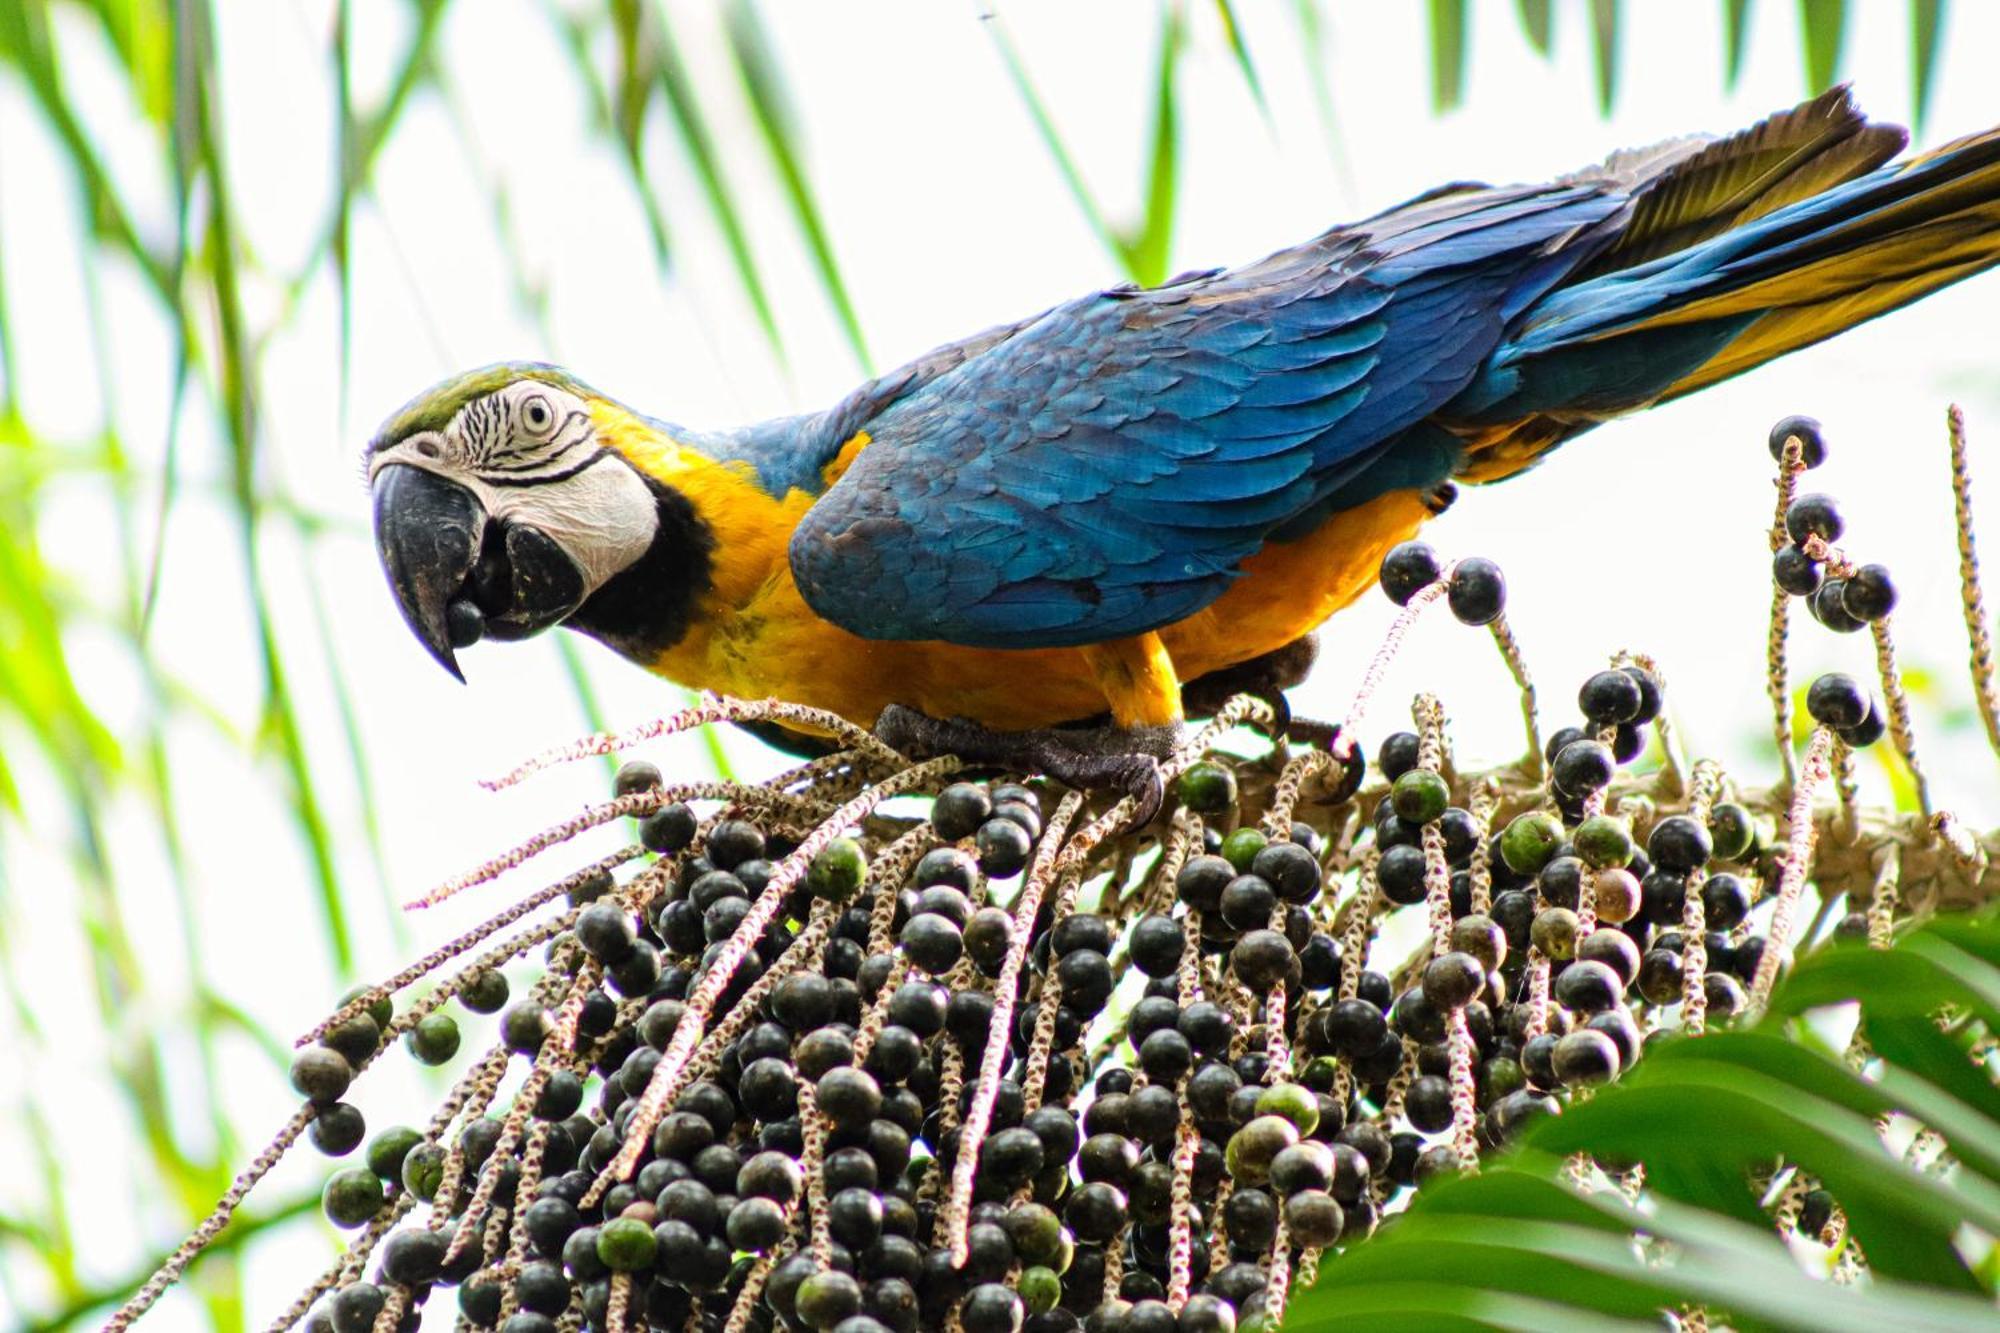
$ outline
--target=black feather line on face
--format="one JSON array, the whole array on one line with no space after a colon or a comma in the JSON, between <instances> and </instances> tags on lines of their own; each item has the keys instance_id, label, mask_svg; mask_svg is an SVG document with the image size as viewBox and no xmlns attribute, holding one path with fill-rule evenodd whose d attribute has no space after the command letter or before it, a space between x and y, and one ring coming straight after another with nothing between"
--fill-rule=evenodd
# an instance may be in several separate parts
<instances>
[{"instance_id":1,"label":"black feather line on face","mask_svg":"<svg viewBox=\"0 0 2000 1333\"><path fill-rule=\"evenodd\" d=\"M487 455L484 466L494 470L523 470L551 460L589 440L595 434L586 412L573 409L559 425L542 438L525 438L517 431L508 433L508 443ZM581 433L571 438L571 428L581 424Z\"/></svg>"},{"instance_id":2,"label":"black feather line on face","mask_svg":"<svg viewBox=\"0 0 2000 1333\"><path fill-rule=\"evenodd\" d=\"M595 638L643 667L682 640L712 582L714 535L684 495L650 477L643 477L656 502L656 530L648 549L637 561L604 583L564 624Z\"/></svg>"},{"instance_id":3,"label":"black feather line on face","mask_svg":"<svg viewBox=\"0 0 2000 1333\"><path fill-rule=\"evenodd\" d=\"M529 467L545 465L548 460L526 465L519 469L496 468L490 465L480 473L480 480L497 487L525 487L559 482L575 476L610 454L609 448L600 446L580 461L558 472L521 476L511 475L515 470L524 471Z\"/></svg>"},{"instance_id":4,"label":"black feather line on face","mask_svg":"<svg viewBox=\"0 0 2000 1333\"><path fill-rule=\"evenodd\" d=\"M523 439L517 429L508 429L504 446L487 451L478 461L479 478L494 486L528 486L571 478L604 456L607 450L596 442L597 434L586 412L573 411L544 439ZM562 459L583 453L581 460L562 466ZM543 472L538 469L560 467L559 471Z\"/></svg>"}]
</instances>

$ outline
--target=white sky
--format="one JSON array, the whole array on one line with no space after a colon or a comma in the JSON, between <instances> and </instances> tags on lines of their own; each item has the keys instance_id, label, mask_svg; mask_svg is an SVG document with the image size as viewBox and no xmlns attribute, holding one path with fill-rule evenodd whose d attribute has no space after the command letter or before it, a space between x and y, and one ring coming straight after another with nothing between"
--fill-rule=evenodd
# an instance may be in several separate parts
<instances>
[{"instance_id":1,"label":"white sky","mask_svg":"<svg viewBox=\"0 0 2000 1333\"><path fill-rule=\"evenodd\" d=\"M310 563L332 610L334 649L363 718L392 893L405 898L602 792L602 770L588 765L494 797L473 783L583 729L552 644L481 648L465 655L470 688L447 679L410 639L380 582L355 460L374 423L429 382L464 366L517 356L556 359L641 410L700 426L827 404L859 379L767 163L707 5L674 5L675 22L778 312L792 370L774 366L674 137L656 112L647 143L676 243L676 271L661 281L617 157L592 140L559 39L535 4L485 0L453 7L440 49L479 156L468 159L446 103L421 93L376 172L377 197L357 215L352 392L339 402L335 289L323 268L263 359L265 480L335 526ZM1992 760L1974 734L1939 743L1943 712L1968 709L1947 484L1943 406L1966 405L1988 494L2000 494L2000 380L1992 277L1733 383L1591 435L1529 478L1467 498L1429 534L1443 552L1498 558L1513 584L1512 615L1557 726L1580 679L1620 646L1658 654L1690 742L1760 782L1769 424L1801 410L1826 422L1834 460L1815 480L1845 502L1852 551L1899 573L1906 660L1942 673L1917 719L1943 801L1989 822L1999 809ZM1175 267L1245 261L1453 178L1540 179L1629 146L1695 130L1730 131L1802 95L1794 5L1759 4L1739 90L1721 95L1719 6L1629 4L1617 114L1596 116L1583 6L1560 5L1555 63L1534 56L1503 0L1477 4L1466 105L1432 118L1422 5L1325 6L1338 152L1328 150L1289 4L1239 6L1271 107L1267 124L1244 87L1209 6L1196 4L1180 86L1183 146ZM766 5L834 250L879 366L1121 277L1056 177L972 4ZM287 828L277 768L186 719L170 732L209 988L282 1036L304 1029L332 998L308 870ZM331 195L330 3L221 2L222 96L238 210L262 267L248 290L254 325L264 327L325 222ZM21 87L0 80L0 238L28 417L46 436L85 439L101 425L74 191ZM38 1056L0 1019L0 1208L31 1199L20 1099L30 1084L53 1089L71 1212L92 1240L81 1269L108 1278L175 1238L179 1224L102 1145L131 1132L101 1073L124 1034L81 1030ZM1085 175L1115 220L1138 209L1157 35L1150 6L1048 4L1000 8ZM215 491L224 454L199 403L183 417L185 492L170 532L154 651L246 738L255 726L261 679L235 535ZM320 769L368 976L492 911L505 887L409 922L401 942L384 923L305 585L302 548L274 523L260 554ZM12 735L0 738L28 769L30 817L7 827L0 919L44 1023L95 1012L63 809ZM1518 744L1511 689L1492 649L1442 616L1416 633L1368 731L1372 746L1418 687L1444 695L1462 753L1504 759ZM154 507L171 373L171 332L129 271L102 270L118 423ZM91 31L65 10L59 25L72 89L151 237L171 236L168 184ZM83 596L114 605L120 572L100 480L52 485L37 535ZM1952 6L1927 142L2000 122L1981 57L2000 47L2000 8ZM110 838L127 923L140 942L178 940L177 908L143 804L123 795ZM1845 67L1865 107L1904 120L1910 106L1905 3L1856 4ZM1373 596L1334 622L1300 711L1338 715L1389 617ZM131 661L109 635L73 644L82 688L117 726L133 727L147 706ZM256 1134L290 1109L282 1078L248 1042L224 1043L230 1116ZM330 1250L310 1226L253 1252L251 1315L275 1310ZM405 5L356 0L356 98L372 106L405 39ZM585 644L609 716L634 723L679 705L675 691ZM516 242L550 303L552 342L518 311L483 190L504 183ZM1838 640L1810 625L1797 639L1797 674L1868 667L1866 636ZM190 1003L178 949L161 947L142 1006L149 1020ZM415 1117L415 1080L361 1096L374 1125ZM46 1301L0 1281L0 1324ZM197 1327L198 1306L170 1298L155 1326ZM323 1173L307 1152L272 1196ZM663 764L700 762L692 743L655 749ZM752 744L730 739L747 770L767 764ZM552 875L609 842L553 856Z\"/></svg>"}]
</instances>

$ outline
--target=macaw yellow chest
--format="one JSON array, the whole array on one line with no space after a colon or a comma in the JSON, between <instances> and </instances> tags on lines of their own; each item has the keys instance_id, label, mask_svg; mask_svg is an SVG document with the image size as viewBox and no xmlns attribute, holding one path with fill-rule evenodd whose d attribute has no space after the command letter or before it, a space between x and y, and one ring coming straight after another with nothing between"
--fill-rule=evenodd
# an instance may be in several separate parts
<instances>
[{"instance_id":1,"label":"macaw yellow chest","mask_svg":"<svg viewBox=\"0 0 2000 1333\"><path fill-rule=\"evenodd\" d=\"M644 666L685 686L747 697L778 697L835 712L869 726L889 704L903 704L939 717L964 717L1002 730L1049 726L1112 711L1121 722L1164 722L1179 718L1178 683L1276 651L1311 631L1373 584L1382 553L1415 532L1430 513L1417 493L1397 493L1334 516L1300 540L1273 544L1245 563L1243 574L1219 600L1185 620L1162 627L1137 655L1069 648L975 649L937 641L883 641L864 638L822 618L807 604L792 576L788 556L790 536L816 497L799 489L774 497L743 464L718 462L654 437L619 444L637 466L686 495L713 536L710 582L685 637ZM1107 682L1106 660L1158 654L1163 648L1172 670ZM829 484L868 441L861 435L826 469Z\"/></svg>"},{"instance_id":2,"label":"macaw yellow chest","mask_svg":"<svg viewBox=\"0 0 2000 1333\"><path fill-rule=\"evenodd\" d=\"M937 642L879 641L862 638L817 616L799 593L781 545L756 572L719 547L717 569L730 570L686 639L652 663L658 673L690 686L749 697L773 696L829 709L867 726L894 702L940 717L965 717L1002 730L1043 727L1113 711L1124 721L1166 722L1179 717L1178 691L1165 686L1159 698L1108 695L1101 669L1079 648L991 649ZM1271 546L1247 563L1242 579L1208 608L1157 633L1180 683L1287 646L1373 586L1383 552L1413 534L1430 513L1417 496L1390 496L1336 517L1302 540ZM797 515L773 513L786 534ZM736 595L721 594L724 584L734 584Z\"/></svg>"}]
</instances>

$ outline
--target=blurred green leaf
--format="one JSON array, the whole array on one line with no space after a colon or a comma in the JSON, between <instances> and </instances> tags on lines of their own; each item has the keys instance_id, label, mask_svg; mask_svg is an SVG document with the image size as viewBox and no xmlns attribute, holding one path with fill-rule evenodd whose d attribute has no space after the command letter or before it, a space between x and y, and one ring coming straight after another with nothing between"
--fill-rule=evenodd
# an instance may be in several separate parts
<instances>
[{"instance_id":1,"label":"blurred green leaf","mask_svg":"<svg viewBox=\"0 0 2000 1333\"><path fill-rule=\"evenodd\" d=\"M0 56L21 72L39 110L57 137L87 201L93 234L133 260L169 309L177 309L168 264L142 243L128 213L113 186L99 154L70 103L60 74L46 7L37 0L0 0Z\"/></svg>"},{"instance_id":2,"label":"blurred green leaf","mask_svg":"<svg viewBox=\"0 0 2000 1333\"><path fill-rule=\"evenodd\" d=\"M1375 1239L1323 1260L1317 1286L1294 1297L1285 1326L1297 1333L1320 1333L1372 1315L1371 1327L1599 1328L1614 1318L1657 1327L1656 1309L1687 1303L1712 1305L1711 1318L1748 1330L1948 1330L1990 1323L1993 1267L1967 1265L1958 1244L1968 1225L1991 1235L2000 1225L2000 1192L1990 1175L2000 1164L2000 1120L1989 1072L1969 1057L2000 1011L2000 925L1991 911L1977 921L1947 920L1916 931L1892 950L1834 947L1804 960L1774 996L1768 1018L1756 1029L1659 1042L1614 1084L1529 1127L1518 1151L1487 1162L1479 1175L1434 1181ZM1873 1274L1865 1287L1839 1285L1808 1274L1782 1246L1749 1183L1748 1168L1775 1163L1800 1170L1836 1197ZM1797 1014L1857 999L1882 1072L1873 1080L1786 1035ZM1884 1146L1876 1124L1891 1112L1916 1116L1945 1139L1962 1166L1948 1175L1919 1171ZM1578 1151L1644 1165L1637 1206L1615 1193L1573 1187L1566 1163ZM1953 1002L1971 1003L1983 1026L1940 1031L1936 1014ZM1728 1133L1687 1133L1696 1122L1728 1126Z\"/></svg>"},{"instance_id":3,"label":"blurred green leaf","mask_svg":"<svg viewBox=\"0 0 2000 1333\"><path fill-rule=\"evenodd\" d=\"M1809 92L1816 93L1832 86L1838 79L1847 27L1847 6L1844 0L1798 0Z\"/></svg>"},{"instance_id":4,"label":"blurred green leaf","mask_svg":"<svg viewBox=\"0 0 2000 1333\"><path fill-rule=\"evenodd\" d=\"M1946 15L1946 0L1910 0L1913 92L1912 129L1921 136L1927 120Z\"/></svg>"},{"instance_id":5,"label":"blurred green leaf","mask_svg":"<svg viewBox=\"0 0 2000 1333\"><path fill-rule=\"evenodd\" d=\"M1270 110L1261 81L1242 33L1232 0L1214 0L1227 43L1241 75L1260 111L1268 123L1270 119Z\"/></svg>"},{"instance_id":6,"label":"blurred green leaf","mask_svg":"<svg viewBox=\"0 0 2000 1333\"><path fill-rule=\"evenodd\" d=\"M657 14L657 76L667 101L670 118L701 184L706 198L720 228L738 276L763 331L782 363L785 353L766 288L751 251L740 212L720 168L720 156L681 57L664 8L652 6Z\"/></svg>"},{"instance_id":7,"label":"blurred green leaf","mask_svg":"<svg viewBox=\"0 0 2000 1333\"><path fill-rule=\"evenodd\" d=\"M1323 26L1314 0L1294 0L1293 15L1299 30L1301 54L1304 60L1320 128L1343 184L1351 186L1342 148L1328 70L1330 64Z\"/></svg>"},{"instance_id":8,"label":"blurred green leaf","mask_svg":"<svg viewBox=\"0 0 2000 1333\"><path fill-rule=\"evenodd\" d=\"M996 16L986 27L1051 159L1090 226L1120 263L1132 282L1153 286L1166 279L1177 195L1179 143L1175 71L1185 43L1185 19L1178 0L1160 5L1159 53L1153 86L1153 107L1143 212L1136 227L1124 230L1111 225L1069 152L1006 29Z\"/></svg>"},{"instance_id":9,"label":"blurred green leaf","mask_svg":"<svg viewBox=\"0 0 2000 1333\"><path fill-rule=\"evenodd\" d=\"M300 143L301 172L320 171L312 245L282 273L254 252L232 205L226 150L235 119L261 114L251 101L224 108L214 25L242 11L197 0L0 0L0 82L66 169L84 231L86 279L131 269L165 321L158 368L171 400L159 452L128 458L111 422L120 387L100 345L102 434L53 440L24 418L15 352L38 335L39 311L18 307L0 280L0 726L0 838L19 827L22 776L60 775L54 817L31 832L70 856L93 1005L72 1019L118 1034L116 1065L104 1071L135 1187L171 1209L202 1211L227 1179L235 1132L215 1085L214 1041L244 1035L275 1063L285 1052L253 1019L203 987L202 921L183 871L174 782L180 730L249 749L280 778L293 838L317 887L324 939L301 942L345 966L348 920L374 904L350 899L337 876L327 791L351 789L381 875L374 772L343 663L295 673L291 596L297 571L273 562L271 537L303 544L307 652L330 653L334 626L311 563L321 536L354 537L354 522L286 489L266 453L261 362L270 344L334 304L340 413L348 411L358 283L355 225L373 191L374 172L430 90L453 102L448 0L314 11L305 37L323 50L332 120L326 144ZM691 258L670 246L681 202L660 189L659 113L721 237L720 252L701 260L730 267L776 358L785 357L766 274L750 242L739 145L758 141L776 173L806 256L858 359L869 357L807 164L810 120L791 105L791 83L750 0L731 0L721 31L744 96L705 100L689 63L711 58L696 12L647 0L551 0L547 8L571 59L550 73L593 108L597 141L621 158L662 272ZM263 699L250 735L203 681L178 678L148 651L153 612L186 516L183 498L219 494L234 515L236 548L216 573L240 578L253 617ZM1107 220L1002 25L987 24L1039 136L1084 216L1129 278L1154 283L1168 275L1181 181L1179 63L1191 41L1184 0L1164 0L1144 136L1124 166L1142 175L1138 215ZM5 1294L47 1289L62 1309L25 1317L30 1328L84 1320L138 1279L90 1287L118 1258L81 1265L64 1194L75 1174L30 1085L17 1118L33 1176L0 1231L36 1249L31 1282L18 1282L11 1239ZM1877 1047L1897 1065L1882 1087L1956 1127L1968 1169L1988 1169L1991 1148L1952 1106L1980 1107L1973 1065L1954 1062L1957 1035L1922 1026L1873 1029ZM43 553L36 530L51 484L107 486L115 497L123 586L105 598ZM1561 1299L1430 1283L1358 1289L1352 1299L1383 1317L1559 1328L1577 1316ZM115 879L136 799L168 864L181 945L136 936L126 905L161 886ZM1428 60L1437 105L1461 103L1472 53L1469 4L1432 0ZM145 719L131 724L91 696L93 673L73 654L107 634L133 659ZM496 177L489 201L520 307L547 325L546 289ZM1316 0L1293 0L1302 53L1322 128L1337 158L1331 60ZM1913 0L1909 14L1914 105L1921 126L1943 46L1944 0ZM62 1041L15 985L6 914L31 893L0 880L0 966L21 1038L40 1051ZM1251 8L1217 0L1220 48L1268 119L1268 88L1242 27ZM1804 5L1808 72L1837 78L1845 6ZM1600 108L1618 95L1617 3L1593 0L1589 9ZM227 1258L192 1281L216 1327L242 1326L241 1287ZM577 703L594 728L607 722L576 644L558 640ZM1748 0L1724 0L1725 77L1734 84L1748 38ZM1554 52L1553 0L1516 0L1521 29L1537 52ZM1624 1234L1626 1220L1554 1209L1557 1226ZM304 723L337 722L341 758L308 748ZM718 773L729 774L725 739L712 727L703 736ZM314 1211L310 1195L280 1207L273 1221ZM256 1217L225 1234L225 1248L266 1224ZM11 194L9 210L66 205ZM1531 1216L1532 1194L1494 1194ZM1908 775L1878 747L1900 795ZM197 979L180 1000L168 988L182 972ZM220 475L210 467L210 438L222 444ZM1911 985L1948 968L1927 962ZM386 14L393 46L376 41ZM1971 1268L1990 1287L1990 1262Z\"/></svg>"},{"instance_id":10,"label":"blurred green leaf","mask_svg":"<svg viewBox=\"0 0 2000 1333\"><path fill-rule=\"evenodd\" d=\"M730 48L757 126L814 262L814 268L837 315L848 342L862 368L872 375L873 365L857 315L835 258L818 205L805 170L797 120L788 105L783 74L752 0L732 0L725 12L725 26Z\"/></svg>"},{"instance_id":11,"label":"blurred green leaf","mask_svg":"<svg viewBox=\"0 0 2000 1333\"><path fill-rule=\"evenodd\" d=\"M1545 58L1553 54L1553 0L1517 0L1520 23L1524 33L1531 46Z\"/></svg>"},{"instance_id":12,"label":"blurred green leaf","mask_svg":"<svg viewBox=\"0 0 2000 1333\"><path fill-rule=\"evenodd\" d=\"M1724 72L1724 87L1733 90L1740 79L1747 42L1751 0L1723 0Z\"/></svg>"},{"instance_id":13,"label":"blurred green leaf","mask_svg":"<svg viewBox=\"0 0 2000 1333\"><path fill-rule=\"evenodd\" d=\"M240 550L253 612L264 681L264 729L275 745L288 782L291 814L312 868L330 955L339 973L352 971L354 958L346 905L312 763L308 757L264 583L259 532L262 517L257 486L257 381L239 284L240 241L237 235L212 91L213 51L203 7L183 9L184 22L177 28L177 60L194 65L201 72L189 87L198 161L210 198L204 253L214 291L223 426L226 436Z\"/></svg>"},{"instance_id":14,"label":"blurred green leaf","mask_svg":"<svg viewBox=\"0 0 2000 1333\"><path fill-rule=\"evenodd\" d=\"M1468 0L1429 0L1433 110L1440 113L1457 108L1462 103L1468 55Z\"/></svg>"},{"instance_id":15,"label":"blurred green leaf","mask_svg":"<svg viewBox=\"0 0 2000 1333\"><path fill-rule=\"evenodd\" d=\"M1175 73L1185 42L1185 22L1179 3L1162 7L1144 209L1140 228L1119 237L1127 268L1137 282L1149 286L1164 282L1168 275L1172 231L1177 201L1179 141Z\"/></svg>"},{"instance_id":16,"label":"blurred green leaf","mask_svg":"<svg viewBox=\"0 0 2000 1333\"><path fill-rule=\"evenodd\" d=\"M1593 62L1600 114L1608 116L1614 103L1618 83L1620 0L1591 0L1590 14L1593 43Z\"/></svg>"},{"instance_id":17,"label":"blurred green leaf","mask_svg":"<svg viewBox=\"0 0 2000 1333\"><path fill-rule=\"evenodd\" d=\"M1110 226L1061 137L1045 103L1036 89L1003 21L996 14L983 25L999 51L1005 69L1020 96L1038 135L1069 192L1093 230L1107 248L1123 262L1126 256L1122 245Z\"/></svg>"}]
</instances>

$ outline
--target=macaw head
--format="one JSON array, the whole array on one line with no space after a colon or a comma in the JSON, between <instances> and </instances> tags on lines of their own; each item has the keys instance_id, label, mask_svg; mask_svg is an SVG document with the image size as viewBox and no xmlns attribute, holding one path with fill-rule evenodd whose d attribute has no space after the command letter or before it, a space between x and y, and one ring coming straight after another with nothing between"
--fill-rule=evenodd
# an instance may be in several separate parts
<instances>
[{"instance_id":1,"label":"macaw head","mask_svg":"<svg viewBox=\"0 0 2000 1333\"><path fill-rule=\"evenodd\" d=\"M641 419L557 368L538 364L507 364L476 370L444 381L399 409L368 444L365 460L377 545L393 595L409 627L432 656L462 681L454 652L484 638L521 639L565 622L640 660L678 638L706 559L706 542L684 497L638 470L612 440Z\"/></svg>"}]
</instances>

